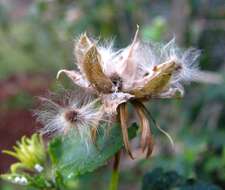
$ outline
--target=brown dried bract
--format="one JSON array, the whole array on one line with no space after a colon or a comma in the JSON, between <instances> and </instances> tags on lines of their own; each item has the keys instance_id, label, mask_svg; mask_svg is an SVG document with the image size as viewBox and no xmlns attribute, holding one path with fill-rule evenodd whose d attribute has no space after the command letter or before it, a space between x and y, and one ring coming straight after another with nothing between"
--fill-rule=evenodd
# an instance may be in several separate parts
<instances>
[{"instance_id":1,"label":"brown dried bract","mask_svg":"<svg viewBox=\"0 0 225 190\"><path fill-rule=\"evenodd\" d=\"M157 67L156 66L153 68L155 73L152 77L151 75L147 83L142 86L144 87L135 89L130 93L133 94L134 94L136 98L143 98L146 96L148 96L160 93L161 92L167 88L173 72L175 72L179 65L174 61L172 59L171 61L161 64Z\"/></svg>"},{"instance_id":2,"label":"brown dried bract","mask_svg":"<svg viewBox=\"0 0 225 190\"><path fill-rule=\"evenodd\" d=\"M79 66L81 71L82 71L83 63L83 62L85 55L89 49L93 44L89 38L87 37L86 33L85 33L81 35L78 41L75 41L74 52L74 56L76 57L78 66Z\"/></svg>"},{"instance_id":3,"label":"brown dried bract","mask_svg":"<svg viewBox=\"0 0 225 190\"><path fill-rule=\"evenodd\" d=\"M132 154L130 146L128 133L127 128L128 128L127 124L128 118L128 112L126 103L122 103L118 108L119 110L120 120L122 132L123 140L125 148L127 152L132 159L134 159L133 155Z\"/></svg>"},{"instance_id":4,"label":"brown dried bract","mask_svg":"<svg viewBox=\"0 0 225 190\"><path fill-rule=\"evenodd\" d=\"M101 61L101 57L95 45L91 47L85 55L84 61L84 65L83 66L86 77L93 86L100 92L107 93L111 92L112 88L113 85L111 80L104 74L100 63Z\"/></svg>"},{"instance_id":5,"label":"brown dried bract","mask_svg":"<svg viewBox=\"0 0 225 190\"><path fill-rule=\"evenodd\" d=\"M140 102L136 101L132 101L132 105L133 104L136 111L138 115L140 123L141 131L141 146L143 153L147 148L147 153L146 157L148 158L151 154L153 150L154 143L153 142L153 138L150 129L150 123L145 112L145 108L143 104Z\"/></svg>"}]
</instances>

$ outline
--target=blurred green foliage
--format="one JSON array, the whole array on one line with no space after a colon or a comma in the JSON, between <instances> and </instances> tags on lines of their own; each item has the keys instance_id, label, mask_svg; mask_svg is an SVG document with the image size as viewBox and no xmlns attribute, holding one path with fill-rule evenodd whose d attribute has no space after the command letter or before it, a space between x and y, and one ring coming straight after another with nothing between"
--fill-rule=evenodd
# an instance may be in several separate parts
<instances>
[{"instance_id":1,"label":"blurred green foliage","mask_svg":"<svg viewBox=\"0 0 225 190\"><path fill-rule=\"evenodd\" d=\"M80 140L79 135L72 138L64 139L55 139L50 143L49 148L49 152L52 161L56 169L61 173L63 177L67 180L74 177L82 175L88 172L91 172L95 170L99 167L103 165L121 149L123 144L119 124L114 124L109 135L104 135L103 131L100 130L99 135L100 138L97 139L96 145L90 145L86 148L83 147L87 146L84 141ZM129 135L130 139L136 136L137 129L137 125L133 124L129 129Z\"/></svg>"},{"instance_id":2,"label":"blurred green foliage","mask_svg":"<svg viewBox=\"0 0 225 190\"><path fill-rule=\"evenodd\" d=\"M184 177L180 175L175 171L171 171L165 172L160 168L157 168L152 171L148 173L144 176L142 188L142 190L153 190L151 189L158 190L170 190L174 189L185 190L222 190L219 187L202 181L197 181L194 179L187 179Z\"/></svg>"}]
</instances>

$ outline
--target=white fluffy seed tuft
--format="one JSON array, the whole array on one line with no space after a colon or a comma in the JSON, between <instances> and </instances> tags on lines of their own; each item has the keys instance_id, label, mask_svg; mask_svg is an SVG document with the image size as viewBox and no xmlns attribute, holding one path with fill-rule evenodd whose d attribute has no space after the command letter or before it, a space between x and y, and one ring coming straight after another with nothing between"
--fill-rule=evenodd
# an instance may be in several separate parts
<instances>
[{"instance_id":1,"label":"white fluffy seed tuft","mask_svg":"<svg viewBox=\"0 0 225 190\"><path fill-rule=\"evenodd\" d=\"M43 126L40 133L47 134L57 136L69 136L74 134L78 134L85 142L85 143L89 143L91 139L91 130L98 128L100 122L104 121L104 113L102 107L97 104L99 104L98 99L93 100L92 97L82 95L77 92L68 92L60 99L53 100L45 98L41 98L42 103L42 107L34 112L37 117L37 121L41 123Z\"/></svg>"}]
</instances>

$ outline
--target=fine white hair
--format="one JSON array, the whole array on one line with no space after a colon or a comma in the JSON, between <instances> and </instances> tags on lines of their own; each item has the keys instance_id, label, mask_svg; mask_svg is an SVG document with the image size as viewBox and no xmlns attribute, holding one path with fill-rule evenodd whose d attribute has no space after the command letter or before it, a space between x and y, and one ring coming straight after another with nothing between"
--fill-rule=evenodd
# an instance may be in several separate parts
<instances>
[{"instance_id":1,"label":"fine white hair","mask_svg":"<svg viewBox=\"0 0 225 190\"><path fill-rule=\"evenodd\" d=\"M80 136L82 140L84 140L87 145L91 140L91 130L95 128L97 131L100 122L104 120L104 113L101 106L98 105L98 99L93 99L91 96L87 95L86 96L76 91L74 92L68 92L62 96L57 97L53 97L52 100L48 98L40 98L42 102L42 106L37 110L35 110L35 114L37 117L37 121L41 123L44 127L40 131L41 133L46 134L57 136L64 136L69 137L75 134ZM73 114L69 117L68 114ZM74 112L76 114L73 116ZM73 118L76 117L76 119Z\"/></svg>"}]
</instances>

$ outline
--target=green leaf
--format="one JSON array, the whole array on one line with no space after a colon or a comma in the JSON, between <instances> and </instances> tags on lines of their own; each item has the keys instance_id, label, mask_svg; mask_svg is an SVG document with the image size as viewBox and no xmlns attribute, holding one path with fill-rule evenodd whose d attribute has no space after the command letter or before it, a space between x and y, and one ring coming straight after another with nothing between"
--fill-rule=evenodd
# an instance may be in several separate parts
<instances>
[{"instance_id":1,"label":"green leaf","mask_svg":"<svg viewBox=\"0 0 225 190\"><path fill-rule=\"evenodd\" d=\"M34 176L30 176L28 177L29 181L29 187L33 187L39 189L49 189L49 190L53 188L54 186L51 181L46 178L46 176L42 175L36 175Z\"/></svg>"},{"instance_id":2,"label":"green leaf","mask_svg":"<svg viewBox=\"0 0 225 190\"><path fill-rule=\"evenodd\" d=\"M90 172L94 170L103 165L121 149L123 145L123 142L121 134L121 130L119 124L115 124L106 134L100 133L97 139L96 145L90 144L88 148L82 140L78 137L68 138L64 139L60 138L56 138L50 142L49 147L49 153L52 161L55 166L57 171L61 173L65 180L81 175L87 172ZM137 125L133 124L128 130L130 139L136 136L137 129Z\"/></svg>"}]
</instances>

